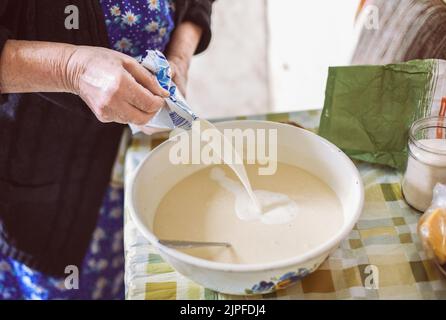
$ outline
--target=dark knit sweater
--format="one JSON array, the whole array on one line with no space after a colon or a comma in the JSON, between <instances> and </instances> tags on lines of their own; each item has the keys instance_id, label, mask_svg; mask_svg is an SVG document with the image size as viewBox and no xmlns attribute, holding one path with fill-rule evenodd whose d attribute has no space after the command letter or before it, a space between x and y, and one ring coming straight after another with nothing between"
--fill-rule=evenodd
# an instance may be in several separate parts
<instances>
[{"instance_id":1,"label":"dark knit sweater","mask_svg":"<svg viewBox=\"0 0 446 320\"><path fill-rule=\"evenodd\" d=\"M63 275L66 265L81 265L95 227L102 200L109 181L111 172L124 126L116 124L104 124L99 122L81 99L74 95L62 93L1 94L0 115L0 252L24 263L31 267L52 275ZM0 0L0 53L7 39L49 41L85 45L109 47L102 10L98 0ZM204 32L197 52L204 50L210 41L210 19L212 0L176 0L176 24L189 19L203 27ZM75 5L79 8L80 28L76 30L67 30L64 26L66 15L64 11L67 5Z\"/></svg>"}]
</instances>

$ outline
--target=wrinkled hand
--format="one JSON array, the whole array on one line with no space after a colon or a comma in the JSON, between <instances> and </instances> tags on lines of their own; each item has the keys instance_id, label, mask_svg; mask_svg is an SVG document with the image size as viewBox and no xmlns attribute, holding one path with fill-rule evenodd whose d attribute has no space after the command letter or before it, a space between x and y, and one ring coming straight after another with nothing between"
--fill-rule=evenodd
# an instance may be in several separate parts
<instances>
[{"instance_id":1,"label":"wrinkled hand","mask_svg":"<svg viewBox=\"0 0 446 320\"><path fill-rule=\"evenodd\" d=\"M187 87L188 75L189 64L180 59L172 58L169 61L172 73L172 78L177 87L180 91L183 96L186 97L186 91Z\"/></svg>"},{"instance_id":2,"label":"wrinkled hand","mask_svg":"<svg viewBox=\"0 0 446 320\"><path fill-rule=\"evenodd\" d=\"M81 97L101 122L116 122L125 124L132 123L138 125L142 125L148 122L164 104L164 98L170 94L160 87L155 76L143 67L134 59L124 54L105 48L81 46L75 49L67 64L67 82L70 83L71 91Z\"/></svg>"}]
</instances>

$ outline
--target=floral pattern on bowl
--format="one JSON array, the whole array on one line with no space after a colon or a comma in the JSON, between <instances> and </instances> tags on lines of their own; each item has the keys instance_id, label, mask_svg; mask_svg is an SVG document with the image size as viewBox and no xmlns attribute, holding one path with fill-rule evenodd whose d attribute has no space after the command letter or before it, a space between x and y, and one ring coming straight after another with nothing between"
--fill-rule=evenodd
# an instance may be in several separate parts
<instances>
[{"instance_id":1,"label":"floral pattern on bowl","mask_svg":"<svg viewBox=\"0 0 446 320\"><path fill-rule=\"evenodd\" d=\"M273 292L277 290L283 289L288 287L296 283L300 280L308 275L316 269L318 265L316 265L310 269L304 268L299 268L298 271L287 272L287 273L279 277L275 277L268 281L262 281L254 285L253 285L251 289L245 289L245 293L249 295L256 294L265 294Z\"/></svg>"}]
</instances>

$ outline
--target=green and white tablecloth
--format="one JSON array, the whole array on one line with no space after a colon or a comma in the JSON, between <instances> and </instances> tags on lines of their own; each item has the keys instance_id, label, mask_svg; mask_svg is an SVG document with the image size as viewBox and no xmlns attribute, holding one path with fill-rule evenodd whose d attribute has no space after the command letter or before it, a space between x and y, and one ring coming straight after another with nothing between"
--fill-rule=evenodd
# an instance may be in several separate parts
<instances>
[{"instance_id":1,"label":"green and white tablecloth","mask_svg":"<svg viewBox=\"0 0 446 320\"><path fill-rule=\"evenodd\" d=\"M202 287L179 274L163 260L153 247L143 237L132 222L127 208L125 208L125 226L124 235L126 262L125 269L126 299L254 299L379 299L446 299L446 280L433 263L427 259L416 232L416 225L420 214L410 208L403 200L400 185L401 175L392 169L363 163L357 163L365 186L365 204L363 212L354 229L337 250L323 263L319 269L292 287L268 295L243 297L220 294ZM137 135L131 139L128 135L130 144L120 156L120 162L124 164L124 181L152 148L164 140L166 136L156 136L152 137ZM317 128L320 115L319 110L293 113L248 117L250 119L266 119L271 121L294 122L310 130ZM370 269L380 272L374 274L377 287L367 286Z\"/></svg>"}]
</instances>

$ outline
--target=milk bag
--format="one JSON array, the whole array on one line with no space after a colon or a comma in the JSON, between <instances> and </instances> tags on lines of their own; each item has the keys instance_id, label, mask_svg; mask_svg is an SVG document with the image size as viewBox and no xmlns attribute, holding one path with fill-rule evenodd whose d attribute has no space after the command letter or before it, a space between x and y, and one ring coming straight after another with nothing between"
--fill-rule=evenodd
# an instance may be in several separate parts
<instances>
[{"instance_id":1,"label":"milk bag","mask_svg":"<svg viewBox=\"0 0 446 320\"><path fill-rule=\"evenodd\" d=\"M156 50L148 50L146 56L141 59L140 63L151 72L155 75L161 87L170 93L169 97L165 99L165 104L144 127L152 128L160 130L171 130L178 128L188 130L192 127L192 122L198 118L190 108L172 80L170 66L165 56L160 52ZM137 125L130 124L133 134L141 131Z\"/></svg>"}]
</instances>

